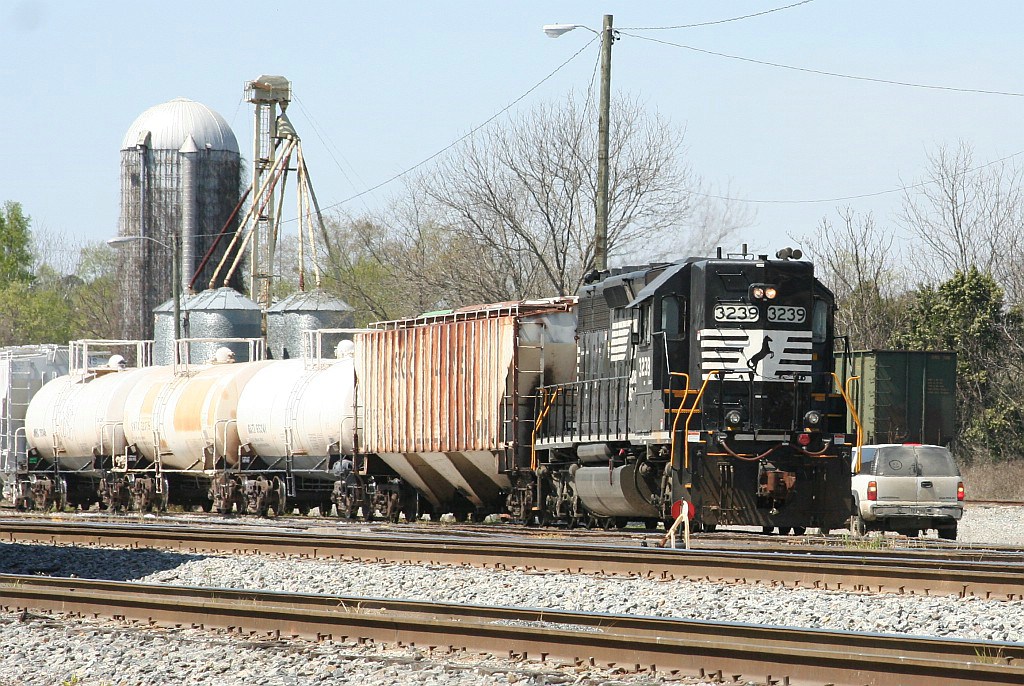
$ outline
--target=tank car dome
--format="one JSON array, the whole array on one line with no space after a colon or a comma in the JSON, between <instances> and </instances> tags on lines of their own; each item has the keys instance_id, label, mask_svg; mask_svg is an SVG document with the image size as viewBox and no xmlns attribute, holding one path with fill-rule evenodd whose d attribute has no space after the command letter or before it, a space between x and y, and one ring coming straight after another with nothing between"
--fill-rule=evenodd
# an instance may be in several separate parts
<instances>
[{"instance_id":1,"label":"tank car dome","mask_svg":"<svg viewBox=\"0 0 1024 686\"><path fill-rule=\"evenodd\" d=\"M122 141L121 150L134 149L141 142L145 142L149 148L159 150L178 150L192 138L195 146L199 149L207 148L222 151L239 152L237 141L225 119L219 114L205 105L186 98L177 98L145 110L130 126Z\"/></svg>"},{"instance_id":2,"label":"tank car dome","mask_svg":"<svg viewBox=\"0 0 1024 686\"><path fill-rule=\"evenodd\" d=\"M342 359L354 356L355 348L354 341L345 339L339 342L336 348L336 359Z\"/></svg>"}]
</instances>

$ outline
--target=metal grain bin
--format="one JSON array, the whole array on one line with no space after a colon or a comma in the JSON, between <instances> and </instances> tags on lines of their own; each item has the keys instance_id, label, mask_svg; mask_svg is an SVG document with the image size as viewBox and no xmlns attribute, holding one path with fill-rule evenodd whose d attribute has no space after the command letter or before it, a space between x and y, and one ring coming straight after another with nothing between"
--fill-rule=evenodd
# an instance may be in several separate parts
<instances>
[{"instance_id":1,"label":"metal grain bin","mask_svg":"<svg viewBox=\"0 0 1024 686\"><path fill-rule=\"evenodd\" d=\"M311 291L298 292L282 300L267 310L267 342L271 357L277 360L302 357L303 341L302 330L349 328L354 325L353 308L342 300L331 295L320 289ZM339 341L352 336L343 334L328 334L323 337L323 356L330 357Z\"/></svg>"},{"instance_id":2,"label":"metal grain bin","mask_svg":"<svg viewBox=\"0 0 1024 686\"><path fill-rule=\"evenodd\" d=\"M224 287L204 291L184 299L181 306L183 319L187 324L183 328L183 336L193 338L258 338L262 336L262 317L260 308L252 301L230 287ZM174 326L173 300L169 300L154 309L155 324L154 360L156 364L172 364ZM234 351L236 362L249 361L249 349L245 343L195 343L190 346L191 362L199 365L210 360L218 347L227 347Z\"/></svg>"},{"instance_id":3,"label":"metal grain bin","mask_svg":"<svg viewBox=\"0 0 1024 686\"><path fill-rule=\"evenodd\" d=\"M861 420L864 443L892 443L915 442L945 445L955 436L956 354L951 352L873 350L869 351L855 351L848 355L837 355L838 374L844 383L850 376L860 376L850 385L851 397ZM857 430L852 419L848 418L848 430L852 435Z\"/></svg>"},{"instance_id":4,"label":"metal grain bin","mask_svg":"<svg viewBox=\"0 0 1024 686\"><path fill-rule=\"evenodd\" d=\"M508 466L528 459L536 390L540 384L568 382L576 364L574 297L547 300L496 304L371 325L379 330L356 335L357 404L364 410L360 449L376 454L442 512L463 498L480 510L491 507L511 484L505 473Z\"/></svg>"}]
</instances>

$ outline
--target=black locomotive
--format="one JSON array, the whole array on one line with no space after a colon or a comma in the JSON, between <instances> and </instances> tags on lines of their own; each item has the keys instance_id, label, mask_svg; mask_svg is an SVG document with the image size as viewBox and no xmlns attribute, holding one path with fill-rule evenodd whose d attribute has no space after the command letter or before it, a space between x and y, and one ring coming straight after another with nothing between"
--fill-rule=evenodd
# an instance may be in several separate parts
<instances>
[{"instance_id":1,"label":"black locomotive","mask_svg":"<svg viewBox=\"0 0 1024 686\"><path fill-rule=\"evenodd\" d=\"M595 275L579 292L576 381L540 388L530 472L535 492L528 497L544 519L574 523L599 521L621 524L629 520L671 521L689 501L696 530L713 531L718 524L751 525L786 532L812 526L826 530L844 527L851 511L849 454L853 441L846 433L846 405L834 374L833 339L835 297L814 275L811 263L792 259L794 251L786 249L773 258L745 255L688 259L682 262L612 270ZM513 503L525 497L513 492Z\"/></svg>"}]
</instances>

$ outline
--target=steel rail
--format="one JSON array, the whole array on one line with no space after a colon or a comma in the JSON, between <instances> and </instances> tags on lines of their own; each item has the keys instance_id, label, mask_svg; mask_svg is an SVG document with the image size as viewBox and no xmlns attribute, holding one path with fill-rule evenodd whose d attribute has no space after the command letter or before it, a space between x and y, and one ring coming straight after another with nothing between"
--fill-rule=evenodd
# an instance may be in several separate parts
<instances>
[{"instance_id":1,"label":"steel rail","mask_svg":"<svg viewBox=\"0 0 1024 686\"><path fill-rule=\"evenodd\" d=\"M903 552L862 551L843 554L809 552L787 553L740 550L680 550L602 545L572 545L534 541L521 542L387 533L383 535L326 534L255 530L251 527L216 527L190 528L175 526L93 524L89 523L0 521L0 540L43 544L106 545L134 548L149 547L188 553L211 552L235 554L295 555L308 558L460 565L581 573L599 573L669 579L701 579L734 583L757 583L817 589L1009 599L1024 599L1024 561L982 561Z\"/></svg>"},{"instance_id":2,"label":"steel rail","mask_svg":"<svg viewBox=\"0 0 1024 686\"><path fill-rule=\"evenodd\" d=\"M154 625L226 630L239 636L298 637L315 640L356 641L485 652L514 659L556 660L564 664L589 664L641 671L724 676L767 684L823 683L856 685L898 683L909 685L941 683L945 685L1024 684L1024 644L973 641L848 632L828 632L798 628L632 616L321 595L277 593L26 576L0 575L0 603L5 611L38 610L84 616L99 616Z\"/></svg>"}]
</instances>

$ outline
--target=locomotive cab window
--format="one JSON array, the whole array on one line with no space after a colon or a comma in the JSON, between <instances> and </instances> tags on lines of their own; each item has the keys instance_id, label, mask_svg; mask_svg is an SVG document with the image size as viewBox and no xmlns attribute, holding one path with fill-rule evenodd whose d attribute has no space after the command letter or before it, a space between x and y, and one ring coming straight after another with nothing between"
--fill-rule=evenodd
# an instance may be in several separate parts
<instances>
[{"instance_id":1,"label":"locomotive cab window","mask_svg":"<svg viewBox=\"0 0 1024 686\"><path fill-rule=\"evenodd\" d=\"M646 302L637 307L637 319L636 328L634 331L634 344L649 344L651 337L651 327L650 323L651 307L650 302Z\"/></svg>"},{"instance_id":2,"label":"locomotive cab window","mask_svg":"<svg viewBox=\"0 0 1024 686\"><path fill-rule=\"evenodd\" d=\"M821 299L816 298L814 301L812 315L812 339L814 343L822 343L826 341L828 328L828 313L829 307L827 302Z\"/></svg>"},{"instance_id":3,"label":"locomotive cab window","mask_svg":"<svg viewBox=\"0 0 1024 686\"><path fill-rule=\"evenodd\" d=\"M660 300L661 312L661 329L668 338L676 338L685 335L685 302L683 302L676 296L665 296Z\"/></svg>"}]
</instances>

